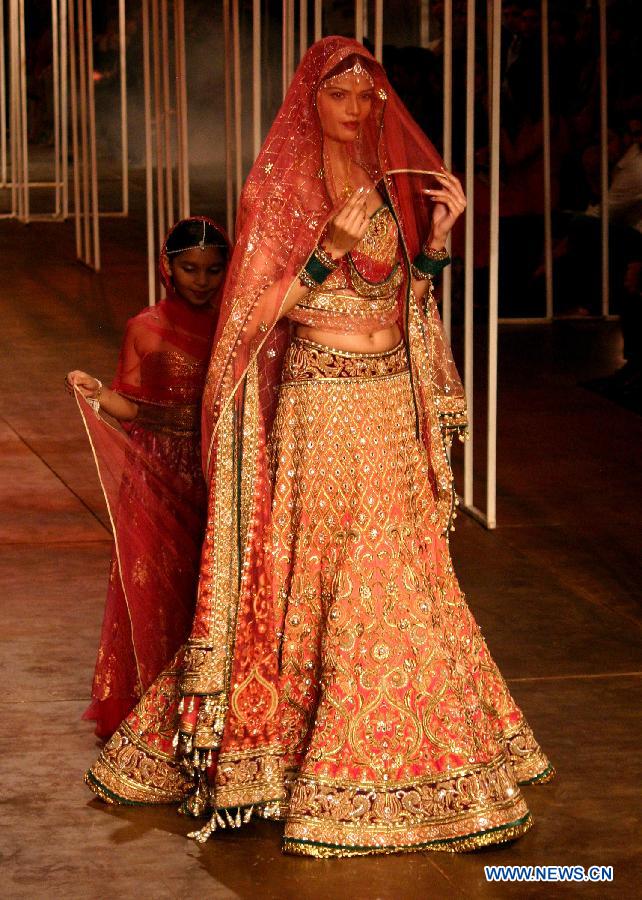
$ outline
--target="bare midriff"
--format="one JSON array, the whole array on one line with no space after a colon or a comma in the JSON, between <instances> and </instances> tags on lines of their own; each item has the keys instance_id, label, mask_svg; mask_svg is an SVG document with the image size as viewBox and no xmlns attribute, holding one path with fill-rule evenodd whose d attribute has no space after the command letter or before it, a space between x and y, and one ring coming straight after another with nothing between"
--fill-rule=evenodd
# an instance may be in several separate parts
<instances>
[{"instance_id":1,"label":"bare midriff","mask_svg":"<svg viewBox=\"0 0 642 900\"><path fill-rule=\"evenodd\" d=\"M295 330L296 336L339 350L360 353L373 353L384 352L397 346L401 340L400 328L396 325L373 332L364 334L340 333L302 325L298 325Z\"/></svg>"}]
</instances>

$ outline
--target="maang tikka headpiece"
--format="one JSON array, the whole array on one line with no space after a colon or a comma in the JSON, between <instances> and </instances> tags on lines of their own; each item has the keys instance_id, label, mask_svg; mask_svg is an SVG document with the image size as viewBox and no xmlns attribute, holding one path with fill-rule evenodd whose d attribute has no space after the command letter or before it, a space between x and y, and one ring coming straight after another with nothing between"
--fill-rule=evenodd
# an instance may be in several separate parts
<instances>
[{"instance_id":1,"label":"maang tikka headpiece","mask_svg":"<svg viewBox=\"0 0 642 900\"><path fill-rule=\"evenodd\" d=\"M365 78L373 88L374 86L374 80L367 68L363 66L361 62L357 60L352 67L341 72L324 80L321 86L323 88L330 86L338 79L351 74L358 80Z\"/></svg>"},{"instance_id":2,"label":"maang tikka headpiece","mask_svg":"<svg viewBox=\"0 0 642 900\"><path fill-rule=\"evenodd\" d=\"M203 233L200 241L195 245L188 247L172 250L166 250L167 256L188 251L194 249L200 249L203 253L207 246L219 246L214 243L206 243L206 221L203 219Z\"/></svg>"}]
</instances>

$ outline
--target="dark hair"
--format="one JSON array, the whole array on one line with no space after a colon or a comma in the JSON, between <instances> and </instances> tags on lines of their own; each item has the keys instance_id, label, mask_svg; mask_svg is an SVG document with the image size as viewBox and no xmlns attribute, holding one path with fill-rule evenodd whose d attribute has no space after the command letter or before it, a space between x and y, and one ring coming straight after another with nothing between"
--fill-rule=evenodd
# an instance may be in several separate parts
<instances>
[{"instance_id":1,"label":"dark hair","mask_svg":"<svg viewBox=\"0 0 642 900\"><path fill-rule=\"evenodd\" d=\"M166 248L170 254L177 254L190 248L197 247L204 238L205 245L217 247L220 251L224 261L227 261L228 247L224 237L211 224L200 219L185 219L178 222L173 228L167 239ZM205 234L203 229L205 223Z\"/></svg>"}]
</instances>

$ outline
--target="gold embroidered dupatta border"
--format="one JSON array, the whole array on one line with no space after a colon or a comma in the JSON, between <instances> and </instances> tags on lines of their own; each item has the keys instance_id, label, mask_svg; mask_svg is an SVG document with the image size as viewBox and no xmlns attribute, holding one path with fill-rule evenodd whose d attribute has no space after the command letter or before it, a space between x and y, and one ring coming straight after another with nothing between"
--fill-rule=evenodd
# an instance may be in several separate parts
<instances>
[{"instance_id":1,"label":"gold embroidered dupatta border","mask_svg":"<svg viewBox=\"0 0 642 900\"><path fill-rule=\"evenodd\" d=\"M208 569L200 574L205 580L199 590L208 592L210 601L209 633L206 639L192 638L189 642L180 687L182 695L207 695L207 710L200 716L194 735L194 747L215 747L219 744L229 703L230 681L239 597L244 585L243 574L248 567L242 564L249 551L260 435L258 363L254 358L248 369L240 403L227 405L219 421L216 451L216 473L208 529L213 551L208 557Z\"/></svg>"}]
</instances>

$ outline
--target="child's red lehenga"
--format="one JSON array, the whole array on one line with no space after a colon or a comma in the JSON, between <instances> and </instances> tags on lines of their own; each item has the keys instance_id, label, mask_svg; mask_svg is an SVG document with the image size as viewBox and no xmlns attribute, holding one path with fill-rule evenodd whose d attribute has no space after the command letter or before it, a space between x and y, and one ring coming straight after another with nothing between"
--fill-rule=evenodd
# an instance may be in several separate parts
<instances>
[{"instance_id":1,"label":"child's red lehenga","mask_svg":"<svg viewBox=\"0 0 642 900\"><path fill-rule=\"evenodd\" d=\"M284 821L284 851L316 858L425 850L461 851L512 840L530 828L531 819L519 785L547 781L553 771L495 665L456 581L446 535L453 511L452 480L443 438L464 425L463 393L445 346L432 293L423 309L404 279L404 205L389 185L388 203L373 216L367 234L347 260L290 315L299 323L360 322L365 329L390 317L403 323L404 341L385 353L348 353L295 336L286 347L287 327L281 320L264 346L267 366L279 364L278 397L273 413L262 389L260 357L247 356L242 401L233 392L236 379L225 375L225 348L238 347L236 330L220 331L211 373L219 373L216 431L213 438L208 516L195 621L189 641L118 730L85 778L100 797L115 803L181 803L185 812L209 817L194 837L203 841L218 828L240 826L254 813ZM340 39L327 39L325 69L359 45Z\"/></svg>"}]
</instances>

